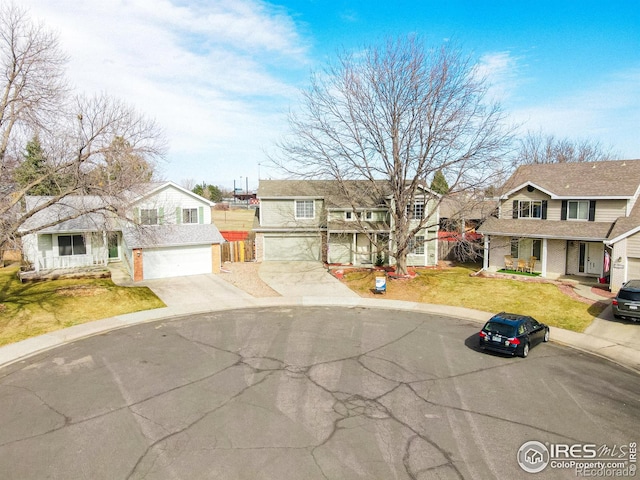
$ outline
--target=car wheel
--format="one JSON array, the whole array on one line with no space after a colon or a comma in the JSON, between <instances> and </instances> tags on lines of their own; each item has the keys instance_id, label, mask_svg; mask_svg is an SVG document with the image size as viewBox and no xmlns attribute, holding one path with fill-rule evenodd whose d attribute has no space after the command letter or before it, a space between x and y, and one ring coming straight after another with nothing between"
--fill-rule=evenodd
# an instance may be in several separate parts
<instances>
[{"instance_id":1,"label":"car wheel","mask_svg":"<svg viewBox=\"0 0 640 480\"><path fill-rule=\"evenodd\" d=\"M529 350L529 344L528 342L524 344L522 349L521 356L522 358L526 358L528 356Z\"/></svg>"},{"instance_id":2,"label":"car wheel","mask_svg":"<svg viewBox=\"0 0 640 480\"><path fill-rule=\"evenodd\" d=\"M550 334L549 329L546 329L545 332L543 339L543 342L548 342L549 340Z\"/></svg>"}]
</instances>

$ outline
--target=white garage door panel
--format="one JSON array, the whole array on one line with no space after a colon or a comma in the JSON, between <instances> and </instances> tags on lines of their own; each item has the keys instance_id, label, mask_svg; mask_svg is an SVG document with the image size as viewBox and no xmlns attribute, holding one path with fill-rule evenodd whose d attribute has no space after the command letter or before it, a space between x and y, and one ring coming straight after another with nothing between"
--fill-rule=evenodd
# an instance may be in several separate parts
<instances>
[{"instance_id":1,"label":"white garage door panel","mask_svg":"<svg viewBox=\"0 0 640 480\"><path fill-rule=\"evenodd\" d=\"M628 280L633 279L640 279L640 258L630 258L632 257L628 258Z\"/></svg>"},{"instance_id":2,"label":"white garage door panel","mask_svg":"<svg viewBox=\"0 0 640 480\"><path fill-rule=\"evenodd\" d=\"M321 242L320 237L305 236L291 237L265 237L264 242L264 257L266 261L320 261Z\"/></svg>"},{"instance_id":3,"label":"white garage door panel","mask_svg":"<svg viewBox=\"0 0 640 480\"><path fill-rule=\"evenodd\" d=\"M212 250L210 245L198 246L175 247L148 249L144 249L143 254L143 265L144 279L168 278L171 277L193 275L212 272Z\"/></svg>"}]
</instances>

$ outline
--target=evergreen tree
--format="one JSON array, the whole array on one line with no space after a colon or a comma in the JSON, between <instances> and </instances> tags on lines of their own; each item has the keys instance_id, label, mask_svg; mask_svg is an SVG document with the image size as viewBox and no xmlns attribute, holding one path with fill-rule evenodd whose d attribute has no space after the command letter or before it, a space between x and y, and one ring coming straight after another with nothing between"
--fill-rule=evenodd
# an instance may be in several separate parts
<instances>
[{"instance_id":1,"label":"evergreen tree","mask_svg":"<svg viewBox=\"0 0 640 480\"><path fill-rule=\"evenodd\" d=\"M443 173L442 170L437 170L434 175L431 185L431 190L435 192L443 195L449 193L449 186Z\"/></svg>"},{"instance_id":2,"label":"evergreen tree","mask_svg":"<svg viewBox=\"0 0 640 480\"><path fill-rule=\"evenodd\" d=\"M57 195L60 191L60 186L58 185L45 156L40 140L37 134L26 145L23 162L15 169L15 179L19 186L23 188L29 187L27 191L27 195Z\"/></svg>"}]
</instances>

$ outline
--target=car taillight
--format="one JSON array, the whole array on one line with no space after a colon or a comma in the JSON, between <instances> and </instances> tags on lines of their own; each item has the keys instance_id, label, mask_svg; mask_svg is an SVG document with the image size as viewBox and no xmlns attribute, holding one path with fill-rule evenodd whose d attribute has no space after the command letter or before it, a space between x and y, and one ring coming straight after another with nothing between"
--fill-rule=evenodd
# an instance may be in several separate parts
<instances>
[{"instance_id":1,"label":"car taillight","mask_svg":"<svg viewBox=\"0 0 640 480\"><path fill-rule=\"evenodd\" d=\"M508 338L509 344L514 345L518 345L520 344L520 340L517 338L510 338L509 340Z\"/></svg>"},{"instance_id":2,"label":"car taillight","mask_svg":"<svg viewBox=\"0 0 640 480\"><path fill-rule=\"evenodd\" d=\"M485 338L487 335L484 331L480 331L479 334L480 338Z\"/></svg>"},{"instance_id":3,"label":"car taillight","mask_svg":"<svg viewBox=\"0 0 640 480\"><path fill-rule=\"evenodd\" d=\"M612 305L617 306L618 306L618 302L615 298L612 302Z\"/></svg>"}]
</instances>

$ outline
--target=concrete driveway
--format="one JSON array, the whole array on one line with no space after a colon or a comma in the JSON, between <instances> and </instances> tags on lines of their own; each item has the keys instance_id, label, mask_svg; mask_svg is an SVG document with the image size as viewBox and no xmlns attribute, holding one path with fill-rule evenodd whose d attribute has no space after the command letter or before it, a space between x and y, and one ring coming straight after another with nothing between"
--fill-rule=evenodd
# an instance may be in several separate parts
<instances>
[{"instance_id":1,"label":"concrete driveway","mask_svg":"<svg viewBox=\"0 0 640 480\"><path fill-rule=\"evenodd\" d=\"M331 297L359 297L356 293L352 291L329 273L321 262L291 262L264 262L260 265L259 274L260 278L272 288L283 296L296 297L312 296Z\"/></svg>"},{"instance_id":2,"label":"concrete driveway","mask_svg":"<svg viewBox=\"0 0 640 480\"><path fill-rule=\"evenodd\" d=\"M586 328L585 333L593 337L599 338L640 351L640 322L634 322L626 320L614 319L611 304Z\"/></svg>"}]
</instances>

